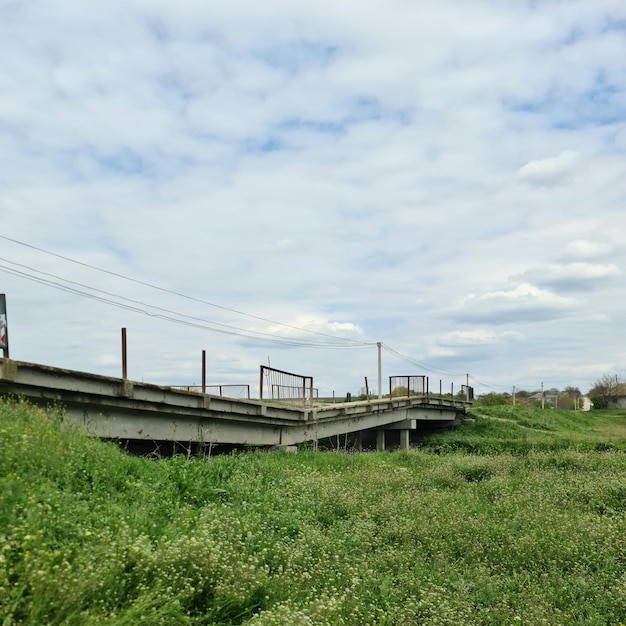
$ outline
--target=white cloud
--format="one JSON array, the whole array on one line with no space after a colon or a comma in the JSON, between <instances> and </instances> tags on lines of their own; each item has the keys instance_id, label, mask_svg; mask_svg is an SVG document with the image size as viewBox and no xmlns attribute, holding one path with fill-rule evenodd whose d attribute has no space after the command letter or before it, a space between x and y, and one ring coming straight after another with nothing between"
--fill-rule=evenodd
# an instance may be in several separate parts
<instances>
[{"instance_id":1,"label":"white cloud","mask_svg":"<svg viewBox=\"0 0 626 626\"><path fill-rule=\"evenodd\" d=\"M491 345L520 341L524 339L525 335L516 331L501 331L483 328L477 328L470 330L453 331L440 335L437 339L437 344L441 346L462 347L467 347Z\"/></svg>"},{"instance_id":2,"label":"white cloud","mask_svg":"<svg viewBox=\"0 0 626 626\"><path fill-rule=\"evenodd\" d=\"M571 258L584 260L601 258L610 254L613 249L609 243L601 241L592 241L585 239L577 239L568 243L565 249L565 256Z\"/></svg>"},{"instance_id":3,"label":"white cloud","mask_svg":"<svg viewBox=\"0 0 626 626\"><path fill-rule=\"evenodd\" d=\"M168 290L153 289L0 239L0 257L90 286L208 322L189 326L110 306L3 271L2 291L8 293L13 355L18 358L118 375L115 359L120 327L130 327L131 375L154 382L184 383L202 348L209 348L212 377L222 382L254 382L260 362L319 376L320 386L355 389L376 372L376 350L310 350L243 338L239 329L256 328L279 340L316 336L234 312L369 343L379 340L437 369L472 372L488 383L529 372L538 352L553 360L555 385L577 383L557 376L574 357L589 363L620 362L614 339L624 325L619 275L626 262L626 174L623 150L626 102L626 44L623 33L626 5L612 1L489 5L481 1L422 3L241 0L225 3L99 0L5 4L0 9L0 216L7 236ZM594 299L574 301L558 291L593 285ZM529 321L519 342L510 325ZM502 290L513 275L527 284ZM390 362L389 374L404 369L405 361Z\"/></svg>"},{"instance_id":4,"label":"white cloud","mask_svg":"<svg viewBox=\"0 0 626 626\"><path fill-rule=\"evenodd\" d=\"M283 252L288 252L299 249L299 243L293 239L283 239L278 241L265 244L266 249L270 251Z\"/></svg>"},{"instance_id":5,"label":"white cloud","mask_svg":"<svg viewBox=\"0 0 626 626\"><path fill-rule=\"evenodd\" d=\"M530 161L520 168L517 173L517 177L521 181L532 185L549 186L562 182L572 174L580 160L580 154L575 151L567 150L562 152L556 156L537 160Z\"/></svg>"},{"instance_id":6,"label":"white cloud","mask_svg":"<svg viewBox=\"0 0 626 626\"><path fill-rule=\"evenodd\" d=\"M593 288L598 286L600 282L606 279L618 277L622 275L621 269L615 265L610 263L604 264L579 262L564 264L549 264L532 268L523 273L523 280L542 285L549 285L562 288L579 289Z\"/></svg>"},{"instance_id":7,"label":"white cloud","mask_svg":"<svg viewBox=\"0 0 626 626\"><path fill-rule=\"evenodd\" d=\"M356 324L349 322L341 322L329 320L320 316L305 315L301 315L286 321L281 324L271 324L263 328L251 326L247 329L254 332L262 332L276 337L297 338L306 339L311 341L320 343L324 341L324 337L313 335L310 333L323 333L328 335L353 339L358 340L363 333L363 329Z\"/></svg>"},{"instance_id":8,"label":"white cloud","mask_svg":"<svg viewBox=\"0 0 626 626\"><path fill-rule=\"evenodd\" d=\"M454 319L466 321L478 320L495 324L539 322L561 318L571 312L577 304L575 300L557 295L548 290L541 289L527 283L523 283L511 290L490 292L479 295L471 294L462 298L450 313Z\"/></svg>"}]
</instances>

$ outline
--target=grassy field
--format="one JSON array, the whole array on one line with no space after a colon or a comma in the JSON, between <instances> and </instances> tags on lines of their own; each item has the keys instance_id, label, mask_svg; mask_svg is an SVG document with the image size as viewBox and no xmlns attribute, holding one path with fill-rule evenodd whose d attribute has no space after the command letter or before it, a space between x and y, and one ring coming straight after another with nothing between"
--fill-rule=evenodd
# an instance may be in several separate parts
<instances>
[{"instance_id":1,"label":"grassy field","mask_svg":"<svg viewBox=\"0 0 626 626\"><path fill-rule=\"evenodd\" d=\"M476 409L474 423L423 439L416 450L392 453L249 453L200 459L173 458L154 460L133 457L63 426L61 412L43 412L24 403L0 402L0 625L180 625L243 624L252 626L464 624L489 625L616 625L626 623L626 412L577 413L509 407Z\"/></svg>"}]
</instances>

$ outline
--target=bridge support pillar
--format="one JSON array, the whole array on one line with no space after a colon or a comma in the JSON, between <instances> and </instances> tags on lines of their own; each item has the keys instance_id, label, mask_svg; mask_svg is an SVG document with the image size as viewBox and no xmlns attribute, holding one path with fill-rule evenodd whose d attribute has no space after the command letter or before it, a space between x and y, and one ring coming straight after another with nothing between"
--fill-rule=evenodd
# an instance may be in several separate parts
<instances>
[{"instance_id":1,"label":"bridge support pillar","mask_svg":"<svg viewBox=\"0 0 626 626\"><path fill-rule=\"evenodd\" d=\"M381 429L377 431L376 436L376 447L377 451L381 451L385 450L385 431Z\"/></svg>"},{"instance_id":2,"label":"bridge support pillar","mask_svg":"<svg viewBox=\"0 0 626 626\"><path fill-rule=\"evenodd\" d=\"M363 435L361 431L355 433L355 445L356 451L361 452L363 448L362 449L363 443Z\"/></svg>"},{"instance_id":3,"label":"bridge support pillar","mask_svg":"<svg viewBox=\"0 0 626 626\"><path fill-rule=\"evenodd\" d=\"M400 442L399 449L402 450L408 450L409 448L410 436L410 430L406 429L404 429L400 431Z\"/></svg>"}]
</instances>

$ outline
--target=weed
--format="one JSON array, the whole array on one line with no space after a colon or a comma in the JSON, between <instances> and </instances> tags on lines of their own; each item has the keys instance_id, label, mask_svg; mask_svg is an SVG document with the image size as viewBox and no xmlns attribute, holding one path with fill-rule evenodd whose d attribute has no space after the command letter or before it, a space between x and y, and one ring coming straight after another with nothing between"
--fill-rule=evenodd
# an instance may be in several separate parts
<instances>
[{"instance_id":1,"label":"weed","mask_svg":"<svg viewBox=\"0 0 626 626\"><path fill-rule=\"evenodd\" d=\"M626 616L626 466L624 414L584 417L551 411L549 417L497 407L482 408L474 423L421 441L419 450L390 453L348 454L305 452L294 455L248 453L199 459L178 458L151 460L130 457L109 444L90 439L66 425L58 411L50 414L21 402L7 401L0 404L0 624L8 625L195 625L238 624L254 626L282 625L533 624L620 624Z\"/></svg>"}]
</instances>

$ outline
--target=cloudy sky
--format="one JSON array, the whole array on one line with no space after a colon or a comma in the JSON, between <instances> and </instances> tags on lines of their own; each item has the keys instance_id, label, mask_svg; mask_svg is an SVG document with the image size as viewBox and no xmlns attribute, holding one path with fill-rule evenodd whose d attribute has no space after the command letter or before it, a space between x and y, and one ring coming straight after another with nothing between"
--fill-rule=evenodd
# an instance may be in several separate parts
<instances>
[{"instance_id":1,"label":"cloudy sky","mask_svg":"<svg viewBox=\"0 0 626 626\"><path fill-rule=\"evenodd\" d=\"M160 384L199 384L202 350L206 350L208 383L256 383L260 364L312 376L321 394L359 392L366 378L377 388L377 342L382 342L382 375L424 374L460 386L468 377L478 393L573 385L585 391L605 372L626 376L626 309L626 3L621 0L441 0L434 2L379 0L235 0L219 3L184 0L0 0L0 291L7 295L11 358L116 376L121 375L120 328L128 328L128 377Z\"/></svg>"}]
</instances>

